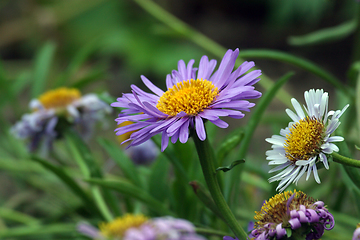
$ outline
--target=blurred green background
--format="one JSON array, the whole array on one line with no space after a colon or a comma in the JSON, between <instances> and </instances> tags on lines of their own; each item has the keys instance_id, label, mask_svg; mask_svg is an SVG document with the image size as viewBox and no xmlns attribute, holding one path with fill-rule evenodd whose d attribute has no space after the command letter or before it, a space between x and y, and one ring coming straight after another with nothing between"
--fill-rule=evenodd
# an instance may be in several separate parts
<instances>
[{"instance_id":1,"label":"blurred green background","mask_svg":"<svg viewBox=\"0 0 360 240\"><path fill-rule=\"evenodd\" d=\"M130 85L135 84L146 90L140 79L140 75L145 75L158 86L165 90L165 77L172 69L176 69L178 60L196 59L195 67L201 56L205 54L220 61L220 57L209 51L201 41L194 40L188 32L177 31L167 25L166 15L161 22L143 8L147 0L7 0L0 0L0 105L2 117L0 123L2 136L0 153L4 156L13 156L24 150L15 146L14 139L7 140L9 129L28 109L28 102L44 91L64 85L80 88L83 93L94 92L99 93L108 92L110 96L116 97L130 90ZM264 48L283 51L312 61L333 74L344 83L350 83L348 70L351 63L357 59L355 52L356 46L354 17L359 6L352 0L228 0L224 1L208 0L158 0L154 2L194 30L205 35L225 48L245 50ZM28 166L14 170L9 162L0 161L0 205L4 208L14 208L40 218L46 216L48 222L68 221L64 204L69 198L69 205L76 204L77 199L61 196L65 188L59 184L59 192L44 185L41 178L31 175L31 179L25 181L13 180L26 177L23 173L28 171ZM277 79L290 70L295 70L296 74L285 87L290 95L302 98L303 92L311 88L322 88L331 93L335 91L333 86L310 73L284 63L261 59L245 59L255 61L257 67L272 79ZM262 125L258 128L250 146L249 155L262 162L264 172L268 168L263 155L269 147L263 140L281 127L285 127L288 120L284 111L285 105L275 99L263 121L279 121L277 125L271 129ZM334 170L328 177L323 173L324 182L331 182L337 196L344 194L341 183L337 184L331 178L339 174ZM250 193L258 194L253 188L247 192L249 209L256 209L264 197L259 197L255 202L251 200ZM246 123L249 113L243 121L229 120L231 127L235 128ZM316 197L326 195L330 190L323 185L320 191L313 191ZM110 122L110 130L99 134L113 137L114 124ZM331 28L328 32L312 35L306 35L324 28ZM343 198L337 198L328 203L336 207ZM334 103L335 97L330 96L330 108L335 109ZM104 156L103 152L97 147L96 156ZM29 185L36 186L40 189L32 188L26 191ZM257 87L262 93L265 89L258 84ZM0 227L6 225L0 220ZM224 131L229 134L231 128ZM34 172L43 171L35 168Z\"/></svg>"}]
</instances>

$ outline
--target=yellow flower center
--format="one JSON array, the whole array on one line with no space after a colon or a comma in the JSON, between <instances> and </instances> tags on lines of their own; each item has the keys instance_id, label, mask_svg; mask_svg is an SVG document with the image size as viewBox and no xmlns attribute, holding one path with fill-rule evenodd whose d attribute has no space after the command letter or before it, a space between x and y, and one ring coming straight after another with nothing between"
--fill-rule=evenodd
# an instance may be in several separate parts
<instances>
[{"instance_id":1,"label":"yellow flower center","mask_svg":"<svg viewBox=\"0 0 360 240\"><path fill-rule=\"evenodd\" d=\"M174 116L183 111L187 114L192 116L196 115L202 111L210 105L214 101L217 96L219 92L217 88L210 81L201 79L196 80L192 79L184 81L178 83L171 88L168 89L160 98L156 106L160 111L170 116Z\"/></svg>"},{"instance_id":2,"label":"yellow flower center","mask_svg":"<svg viewBox=\"0 0 360 240\"><path fill-rule=\"evenodd\" d=\"M264 203L260 211L255 211L254 219L258 222L255 221L254 228L261 228L268 223L275 223L274 228L278 223L283 223L282 227L285 227L291 217L287 215L287 202L290 197L295 193L296 194L291 202L289 206L290 211L295 209L298 210L300 209L300 205L304 205L308 208L314 208L313 203L315 202L313 198L309 197L303 192L294 190L294 192L288 191L281 193L277 194Z\"/></svg>"},{"instance_id":3,"label":"yellow flower center","mask_svg":"<svg viewBox=\"0 0 360 240\"><path fill-rule=\"evenodd\" d=\"M140 215L126 214L124 216L117 218L111 222L107 223L101 223L99 226L101 233L106 237L112 238L119 237L123 237L123 236L128 229L133 228L137 228L139 227L148 220L148 218L141 214Z\"/></svg>"},{"instance_id":4,"label":"yellow flower center","mask_svg":"<svg viewBox=\"0 0 360 240\"><path fill-rule=\"evenodd\" d=\"M41 95L38 99L41 102L45 109L58 108L65 108L65 107L81 97L81 95L80 91L74 88L67 88L64 87L52 90L51 90Z\"/></svg>"},{"instance_id":5,"label":"yellow flower center","mask_svg":"<svg viewBox=\"0 0 360 240\"><path fill-rule=\"evenodd\" d=\"M321 152L321 146L324 142L324 136L325 128L323 123L314 117L307 117L301 120L290 128L290 134L286 134L286 141L284 146L287 158L294 163L299 160L306 160L317 155Z\"/></svg>"}]
</instances>

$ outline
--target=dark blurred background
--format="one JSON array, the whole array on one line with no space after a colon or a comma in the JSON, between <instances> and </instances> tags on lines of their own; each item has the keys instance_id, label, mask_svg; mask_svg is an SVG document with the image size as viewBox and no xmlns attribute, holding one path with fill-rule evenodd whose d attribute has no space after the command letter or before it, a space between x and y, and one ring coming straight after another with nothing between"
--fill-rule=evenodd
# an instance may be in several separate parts
<instances>
[{"instance_id":1,"label":"dark blurred background","mask_svg":"<svg viewBox=\"0 0 360 240\"><path fill-rule=\"evenodd\" d=\"M204 54L209 54L200 47L183 38L148 14L133 1L127 0L65 0L61 1L39 0L1 0L0 5L0 56L7 74L15 76L22 72L31 70L37 51L47 42L52 41L56 47L55 57L51 65L49 81L56 78L57 74L65 69L79 51L89 51L88 57L80 69L70 77L75 81L96 68L100 78L105 79L101 85L113 95L117 95L129 89L129 83L140 83L139 75L143 74L163 86L165 74L176 68L177 61L181 59L188 60L192 58L197 59ZM347 68L349 67L353 40L351 36L332 42L322 44L299 46L290 45L288 41L290 36L298 36L320 29L337 25L352 19L355 13L353 0L336 1L332 0L230 0L226 1L204 0L195 1L187 0L177 1L159 0L155 2L195 29L227 48L253 49L258 48L268 48L285 51L312 60L345 81ZM284 73L287 67L267 61L259 61L259 65L268 76L276 78ZM307 81L306 75L300 76L302 84Z\"/></svg>"}]
</instances>

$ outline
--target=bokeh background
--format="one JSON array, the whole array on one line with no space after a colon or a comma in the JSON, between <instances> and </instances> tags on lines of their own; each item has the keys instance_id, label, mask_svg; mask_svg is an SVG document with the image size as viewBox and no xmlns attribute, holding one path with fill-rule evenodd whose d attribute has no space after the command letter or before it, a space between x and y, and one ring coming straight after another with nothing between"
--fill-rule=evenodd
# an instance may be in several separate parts
<instances>
[{"instance_id":1,"label":"bokeh background","mask_svg":"<svg viewBox=\"0 0 360 240\"><path fill-rule=\"evenodd\" d=\"M199 60L204 55L221 60L189 34L182 34L167 25L157 19L142 7L142 0L0 0L0 56L1 134L7 135L9 129L28 109L29 101L44 91L64 85L80 88L83 93L94 92L100 94L107 93L110 99L130 90L130 85L135 84L146 90L140 79L140 75L144 75L165 90L165 77L172 69L176 69L178 60L182 58L186 62L191 59ZM345 84L349 81L349 66L354 60L354 46L359 45L354 38L354 17L356 13L355 0L228 0L224 1L208 0L157 0L156 3L195 31L204 35L227 49L267 49L278 50L310 60L332 73ZM0 205L19 209L31 215L40 217L49 214L54 217L66 218L66 214L59 215L58 211L64 211L55 200L58 196L55 192L31 189L27 191L28 181L15 181L23 172L17 170L11 171L11 164L1 161L0 172ZM276 80L290 70L296 71L295 76L284 86L290 95L302 99L303 92L311 88L323 88L330 93L330 108L335 109L333 93L335 89L330 84L311 74L288 64L262 59L245 59L255 61L256 65L271 79ZM275 98L266 114L252 141L249 154L259 161L264 169L268 169L264 154L270 146L263 140L286 125L288 121L284 111L286 105ZM340 25L345 33L332 35L334 31L317 41L306 35L320 29L329 28ZM232 129L245 124L251 113L242 121L229 121L231 127L219 135L230 133ZM108 121L108 131L99 130L97 134L112 137L115 123ZM271 128L265 122L278 117L279 126ZM41 179L32 178L32 185L42 186ZM262 202L260 198L251 203L254 209ZM339 194L343 194L340 183L333 191ZM15 149L1 149L8 154ZM324 182L332 181L323 174ZM342 197L332 201L346 201ZM260 91L265 91L263 87L256 85ZM98 155L103 157L103 153L99 150ZM2 138L3 144L9 144ZM335 171L331 176L337 176Z\"/></svg>"}]
</instances>

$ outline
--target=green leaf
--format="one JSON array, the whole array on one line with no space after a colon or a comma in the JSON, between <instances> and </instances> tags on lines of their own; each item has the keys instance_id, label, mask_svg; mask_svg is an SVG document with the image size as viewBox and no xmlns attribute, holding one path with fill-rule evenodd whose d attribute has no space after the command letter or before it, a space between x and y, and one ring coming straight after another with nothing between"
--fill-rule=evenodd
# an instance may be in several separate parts
<instances>
[{"instance_id":1,"label":"green leaf","mask_svg":"<svg viewBox=\"0 0 360 240\"><path fill-rule=\"evenodd\" d=\"M42 159L32 155L32 159L40 164L46 169L50 171L56 175L71 191L83 201L86 206L88 211L91 213L95 213L99 215L100 215L100 213L93 201L73 179L62 169L45 160Z\"/></svg>"},{"instance_id":2,"label":"green leaf","mask_svg":"<svg viewBox=\"0 0 360 240\"><path fill-rule=\"evenodd\" d=\"M288 39L288 43L291 45L296 46L300 46L315 45L322 44L328 42L336 41L341 40L347 37L354 32L355 32L356 28L356 23L355 19L350 21L346 22L336 26L315 31L302 36L290 36Z\"/></svg>"},{"instance_id":3,"label":"green leaf","mask_svg":"<svg viewBox=\"0 0 360 240\"><path fill-rule=\"evenodd\" d=\"M57 80L55 87L59 87L61 86L68 85L69 80L72 78L81 67L88 59L90 55L94 53L95 52L98 46L97 44L98 40L94 40L82 47L71 60L67 68L64 73ZM73 85L73 87L78 88L82 88L79 86L77 86L79 82L78 82ZM94 71L92 71L86 76L93 75ZM103 74L104 72L105 71L100 72ZM100 71L96 71L97 73Z\"/></svg>"},{"instance_id":4,"label":"green leaf","mask_svg":"<svg viewBox=\"0 0 360 240\"><path fill-rule=\"evenodd\" d=\"M131 181L134 185L141 187L142 183L139 177L139 173L131 159L127 156L121 148L120 144L116 144L116 143L103 138L98 138L98 142L115 162L119 167L123 173L125 177Z\"/></svg>"},{"instance_id":5,"label":"green leaf","mask_svg":"<svg viewBox=\"0 0 360 240\"><path fill-rule=\"evenodd\" d=\"M51 64L53 59L56 47L55 43L51 42L47 42L40 50L37 55L35 61L33 80L32 91L32 98L38 97L40 94L44 92L45 88L46 81L49 73Z\"/></svg>"},{"instance_id":6,"label":"green leaf","mask_svg":"<svg viewBox=\"0 0 360 240\"><path fill-rule=\"evenodd\" d=\"M170 191L168 181L168 173L170 169L170 164L165 157L165 156L161 154L158 158L152 165L150 171L150 175L148 179L147 178L148 184L148 190L151 195L156 199L160 201L166 201L169 197Z\"/></svg>"},{"instance_id":7,"label":"green leaf","mask_svg":"<svg viewBox=\"0 0 360 240\"><path fill-rule=\"evenodd\" d=\"M14 210L9 208L4 208L0 207L0 217L2 218L11 220L28 225L39 225L40 223L40 221L28 215Z\"/></svg>"},{"instance_id":8,"label":"green leaf","mask_svg":"<svg viewBox=\"0 0 360 240\"><path fill-rule=\"evenodd\" d=\"M251 117L245 129L245 133L244 138L241 144L238 157L241 158L245 158L249 147L250 142L254 132L260 121L265 111L272 100L283 85L292 77L294 73L290 72L285 75L278 80L273 86L273 87L263 94L258 103L256 107L252 113ZM230 183L225 185L224 192L226 197L230 197L231 190L240 179L240 173L241 169L237 169L232 171L230 177L231 178Z\"/></svg>"},{"instance_id":9,"label":"green leaf","mask_svg":"<svg viewBox=\"0 0 360 240\"><path fill-rule=\"evenodd\" d=\"M222 167L218 167L216 170L216 171L220 171L220 170L224 172L230 171L232 168L239 164L244 163L245 163L245 160L235 160L237 161L233 161L229 166Z\"/></svg>"},{"instance_id":10,"label":"green leaf","mask_svg":"<svg viewBox=\"0 0 360 240\"><path fill-rule=\"evenodd\" d=\"M209 209L218 217L225 221L225 220L222 214L219 210L217 206L215 204L211 196L209 191L207 191L205 187L200 183L197 181L193 181L189 183L191 187L192 187L195 194L202 203Z\"/></svg>"},{"instance_id":11,"label":"green leaf","mask_svg":"<svg viewBox=\"0 0 360 240\"><path fill-rule=\"evenodd\" d=\"M86 181L92 184L93 184L108 188L116 191L119 192L125 196L134 198L146 204L152 210L160 215L170 215L174 216L174 214L169 210L166 207L163 203L155 199L142 189L123 179L119 179L115 180L111 180L93 179L87 179Z\"/></svg>"},{"instance_id":12,"label":"green leaf","mask_svg":"<svg viewBox=\"0 0 360 240\"><path fill-rule=\"evenodd\" d=\"M230 134L222 143L219 148L216 155L217 155L216 159L218 164L222 165L225 158L235 147L239 145L242 140L244 136L244 131L241 129L238 130L233 133L235 134Z\"/></svg>"},{"instance_id":13,"label":"green leaf","mask_svg":"<svg viewBox=\"0 0 360 240\"><path fill-rule=\"evenodd\" d=\"M73 129L67 128L65 133L65 137L69 147L83 174L85 178L93 177L96 178L103 178L102 173L100 168L94 158L89 148L77 133ZM121 212L116 199L111 192L106 189L102 189L106 201L104 200L102 195L97 187L91 189L96 202L104 217L106 219L109 221L113 218L107 206L108 203L114 212L119 216Z\"/></svg>"},{"instance_id":14,"label":"green leaf","mask_svg":"<svg viewBox=\"0 0 360 240\"><path fill-rule=\"evenodd\" d=\"M290 238L292 235L292 229L290 228L285 228L286 232L287 238Z\"/></svg>"},{"instance_id":15,"label":"green leaf","mask_svg":"<svg viewBox=\"0 0 360 240\"><path fill-rule=\"evenodd\" d=\"M256 50L244 50L240 52L239 56L246 58L256 58L269 59L287 63L293 65L310 72L318 76L324 80L331 84L337 89L351 96L355 95L353 91L345 86L342 82L333 75L320 67L314 63L308 60L286 53L280 51L264 49L258 49Z\"/></svg>"},{"instance_id":16,"label":"green leaf","mask_svg":"<svg viewBox=\"0 0 360 240\"><path fill-rule=\"evenodd\" d=\"M48 225L43 225L24 227L15 227L7 229L2 229L0 232L0 239L9 238L17 238L22 237L39 236L53 234L74 233L76 233L76 228L74 224L50 224Z\"/></svg>"},{"instance_id":17,"label":"green leaf","mask_svg":"<svg viewBox=\"0 0 360 240\"><path fill-rule=\"evenodd\" d=\"M104 69L100 68L101 69L94 69L89 72L83 77L79 79L74 83L71 86L71 87L81 89L92 83L99 81L102 81L106 75L106 71Z\"/></svg>"}]
</instances>

